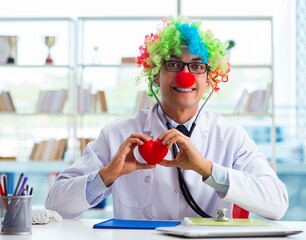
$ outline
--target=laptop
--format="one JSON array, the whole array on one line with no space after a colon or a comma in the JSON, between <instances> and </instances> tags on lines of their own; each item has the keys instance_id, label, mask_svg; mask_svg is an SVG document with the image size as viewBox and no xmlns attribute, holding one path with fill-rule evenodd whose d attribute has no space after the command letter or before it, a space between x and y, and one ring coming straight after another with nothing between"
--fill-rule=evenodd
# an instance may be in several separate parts
<instances>
[{"instance_id":1,"label":"laptop","mask_svg":"<svg viewBox=\"0 0 306 240\"><path fill-rule=\"evenodd\" d=\"M175 227L159 227L154 229L164 234L177 236L189 238L215 238L220 237L218 238L231 237L281 237L298 234L303 232L303 229L293 229L287 228L283 226L278 225L274 226L275 225L265 226L186 226L182 224Z\"/></svg>"}]
</instances>

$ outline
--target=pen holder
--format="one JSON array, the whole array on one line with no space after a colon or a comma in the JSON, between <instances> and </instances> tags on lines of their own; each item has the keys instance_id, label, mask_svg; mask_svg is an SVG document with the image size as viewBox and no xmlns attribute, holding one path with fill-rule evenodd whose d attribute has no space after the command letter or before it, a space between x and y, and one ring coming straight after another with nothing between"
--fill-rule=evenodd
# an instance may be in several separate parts
<instances>
[{"instance_id":1,"label":"pen holder","mask_svg":"<svg viewBox=\"0 0 306 240\"><path fill-rule=\"evenodd\" d=\"M13 196L9 195L7 196L0 196L0 201L1 211L0 215L1 223L1 235L27 235L32 234L32 195L20 196Z\"/></svg>"}]
</instances>

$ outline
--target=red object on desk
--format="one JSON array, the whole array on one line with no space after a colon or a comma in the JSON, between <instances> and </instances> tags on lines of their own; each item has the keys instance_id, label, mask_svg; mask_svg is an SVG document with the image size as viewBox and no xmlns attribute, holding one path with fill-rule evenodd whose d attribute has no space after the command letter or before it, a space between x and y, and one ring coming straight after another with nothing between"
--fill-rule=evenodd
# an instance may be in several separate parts
<instances>
[{"instance_id":1,"label":"red object on desk","mask_svg":"<svg viewBox=\"0 0 306 240\"><path fill-rule=\"evenodd\" d=\"M5 195L7 194L5 193L1 184L0 182L0 195L4 196Z\"/></svg>"},{"instance_id":2,"label":"red object on desk","mask_svg":"<svg viewBox=\"0 0 306 240\"><path fill-rule=\"evenodd\" d=\"M249 218L249 212L246 210L242 208L235 204L233 204L232 218Z\"/></svg>"}]
</instances>

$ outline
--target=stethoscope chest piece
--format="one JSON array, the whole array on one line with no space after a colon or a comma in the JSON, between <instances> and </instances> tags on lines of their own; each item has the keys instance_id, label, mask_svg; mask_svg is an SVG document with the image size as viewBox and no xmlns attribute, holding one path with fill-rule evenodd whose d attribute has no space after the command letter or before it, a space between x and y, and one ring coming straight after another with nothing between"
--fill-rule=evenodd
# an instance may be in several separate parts
<instances>
[{"instance_id":1,"label":"stethoscope chest piece","mask_svg":"<svg viewBox=\"0 0 306 240\"><path fill-rule=\"evenodd\" d=\"M215 221L224 222L228 222L229 220L230 219L226 217L227 209L225 208L221 208L223 209L219 209L215 210L217 211L217 219L216 217Z\"/></svg>"}]
</instances>

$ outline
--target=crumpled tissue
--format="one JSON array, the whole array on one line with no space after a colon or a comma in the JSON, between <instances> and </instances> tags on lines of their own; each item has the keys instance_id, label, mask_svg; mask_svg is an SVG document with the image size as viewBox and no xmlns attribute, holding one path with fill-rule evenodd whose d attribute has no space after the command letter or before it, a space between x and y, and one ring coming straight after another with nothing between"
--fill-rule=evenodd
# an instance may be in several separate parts
<instances>
[{"instance_id":1,"label":"crumpled tissue","mask_svg":"<svg viewBox=\"0 0 306 240\"><path fill-rule=\"evenodd\" d=\"M55 211L50 210L41 208L42 209L38 208L39 209L32 209L32 224L46 224L50 222L51 221L55 221L59 222L62 221L62 217Z\"/></svg>"}]
</instances>

